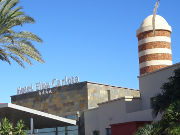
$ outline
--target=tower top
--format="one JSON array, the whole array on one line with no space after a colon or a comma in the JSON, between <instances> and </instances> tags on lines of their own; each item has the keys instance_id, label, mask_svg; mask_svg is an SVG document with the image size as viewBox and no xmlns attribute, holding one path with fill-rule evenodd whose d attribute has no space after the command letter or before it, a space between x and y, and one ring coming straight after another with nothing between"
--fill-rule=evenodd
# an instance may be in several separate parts
<instances>
[{"instance_id":1,"label":"tower top","mask_svg":"<svg viewBox=\"0 0 180 135\"><path fill-rule=\"evenodd\" d=\"M166 30L172 32L172 28L171 27L167 22L162 16L156 15L155 22L155 29L158 30ZM136 32L136 36L138 36L140 33L153 30L152 22L153 16L153 15L151 15L147 17L143 22L140 27Z\"/></svg>"}]
</instances>

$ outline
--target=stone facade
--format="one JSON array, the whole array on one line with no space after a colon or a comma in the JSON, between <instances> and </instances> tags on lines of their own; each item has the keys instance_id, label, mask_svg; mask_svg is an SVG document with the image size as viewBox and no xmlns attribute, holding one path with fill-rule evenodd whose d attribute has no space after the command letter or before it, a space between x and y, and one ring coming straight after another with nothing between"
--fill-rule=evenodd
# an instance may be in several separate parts
<instances>
[{"instance_id":1,"label":"stone facade","mask_svg":"<svg viewBox=\"0 0 180 135\"><path fill-rule=\"evenodd\" d=\"M104 102L108 101L108 90L110 94L109 97L110 95L110 100L111 100L127 96L140 97L140 95L139 91L132 89L131 89L120 87L113 86L101 84L95 83L88 82L90 83L87 83L88 93L88 109L90 109L98 107L98 104Z\"/></svg>"},{"instance_id":2,"label":"stone facade","mask_svg":"<svg viewBox=\"0 0 180 135\"><path fill-rule=\"evenodd\" d=\"M51 88L52 93L50 94L41 95L37 94L40 93L37 91L20 95L16 95L11 97L11 102L15 104L16 104L30 108L41 111L60 116L64 116L77 114L77 112L82 112L85 110L97 107L99 103L103 102L108 101L108 89L110 94L110 99L114 99L126 96L129 96L140 97L139 91L131 89L119 87L112 86L101 84L89 82L82 82L78 83L59 87Z\"/></svg>"},{"instance_id":3,"label":"stone facade","mask_svg":"<svg viewBox=\"0 0 180 135\"><path fill-rule=\"evenodd\" d=\"M11 97L11 102L15 104L16 104L30 108L41 111L56 115L61 116L63 116L77 114L77 111L82 111L86 109L87 109L88 105L87 94L87 83L85 82L81 82L83 83L71 84L73 85L58 87L52 88L52 94L43 95L39 95L38 92L38 91L30 93L28 93L20 95L16 95Z\"/></svg>"}]
</instances>

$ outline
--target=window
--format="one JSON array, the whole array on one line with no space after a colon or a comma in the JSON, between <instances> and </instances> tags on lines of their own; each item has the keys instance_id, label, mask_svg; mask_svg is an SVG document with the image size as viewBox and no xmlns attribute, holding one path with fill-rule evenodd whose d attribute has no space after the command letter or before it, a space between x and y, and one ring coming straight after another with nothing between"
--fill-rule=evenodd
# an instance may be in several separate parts
<instances>
[{"instance_id":1,"label":"window","mask_svg":"<svg viewBox=\"0 0 180 135\"><path fill-rule=\"evenodd\" d=\"M100 132L98 130L94 130L93 133L93 135L100 135Z\"/></svg>"},{"instance_id":2,"label":"window","mask_svg":"<svg viewBox=\"0 0 180 135\"><path fill-rule=\"evenodd\" d=\"M108 100L109 102L111 99L111 95L110 90L107 90Z\"/></svg>"},{"instance_id":3,"label":"window","mask_svg":"<svg viewBox=\"0 0 180 135\"><path fill-rule=\"evenodd\" d=\"M106 128L106 135L111 135L111 128Z\"/></svg>"}]
</instances>

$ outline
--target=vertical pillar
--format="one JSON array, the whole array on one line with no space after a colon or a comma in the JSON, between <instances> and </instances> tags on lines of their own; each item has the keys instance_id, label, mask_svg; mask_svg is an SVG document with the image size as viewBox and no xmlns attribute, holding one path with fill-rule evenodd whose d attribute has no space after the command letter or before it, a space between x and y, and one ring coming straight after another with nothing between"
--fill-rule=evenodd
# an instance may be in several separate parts
<instances>
[{"instance_id":1,"label":"vertical pillar","mask_svg":"<svg viewBox=\"0 0 180 135\"><path fill-rule=\"evenodd\" d=\"M68 128L69 127L65 126L65 135L68 135Z\"/></svg>"},{"instance_id":2,"label":"vertical pillar","mask_svg":"<svg viewBox=\"0 0 180 135\"><path fill-rule=\"evenodd\" d=\"M34 131L34 125L33 118L31 118L30 121L31 135L33 135Z\"/></svg>"},{"instance_id":3,"label":"vertical pillar","mask_svg":"<svg viewBox=\"0 0 180 135\"><path fill-rule=\"evenodd\" d=\"M58 127L56 127L55 130L55 135L58 135Z\"/></svg>"}]
</instances>

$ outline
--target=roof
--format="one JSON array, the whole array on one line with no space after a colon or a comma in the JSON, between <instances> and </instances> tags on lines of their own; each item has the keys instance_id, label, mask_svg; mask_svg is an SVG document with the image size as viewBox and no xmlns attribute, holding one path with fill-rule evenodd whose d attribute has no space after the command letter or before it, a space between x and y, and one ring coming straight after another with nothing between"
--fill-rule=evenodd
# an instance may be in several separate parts
<instances>
[{"instance_id":1,"label":"roof","mask_svg":"<svg viewBox=\"0 0 180 135\"><path fill-rule=\"evenodd\" d=\"M156 15L155 20L155 29L163 30L167 30L171 32L172 32L172 29L170 25L169 27L169 25L165 19L161 16L160 15ZM152 23L153 15L151 15L147 17L143 22L138 30L137 29L136 35L138 35L143 32L153 30Z\"/></svg>"},{"instance_id":2,"label":"roof","mask_svg":"<svg viewBox=\"0 0 180 135\"><path fill-rule=\"evenodd\" d=\"M34 122L34 126L36 129L47 128L57 127L64 126L69 126L76 125L76 120L69 119L61 117L46 113L32 109L25 107L17 105L10 103L6 103L4 104L0 104L0 119L4 118L4 117L8 118L11 122L15 124L18 120L22 119L27 127L30 127L30 118L33 118Z\"/></svg>"},{"instance_id":3,"label":"roof","mask_svg":"<svg viewBox=\"0 0 180 135\"><path fill-rule=\"evenodd\" d=\"M128 101L132 101L133 99L137 99L141 100L141 97L125 96L123 97L122 97L114 99L107 101L99 103L98 105L101 105L111 103L117 101L123 100Z\"/></svg>"}]
</instances>

